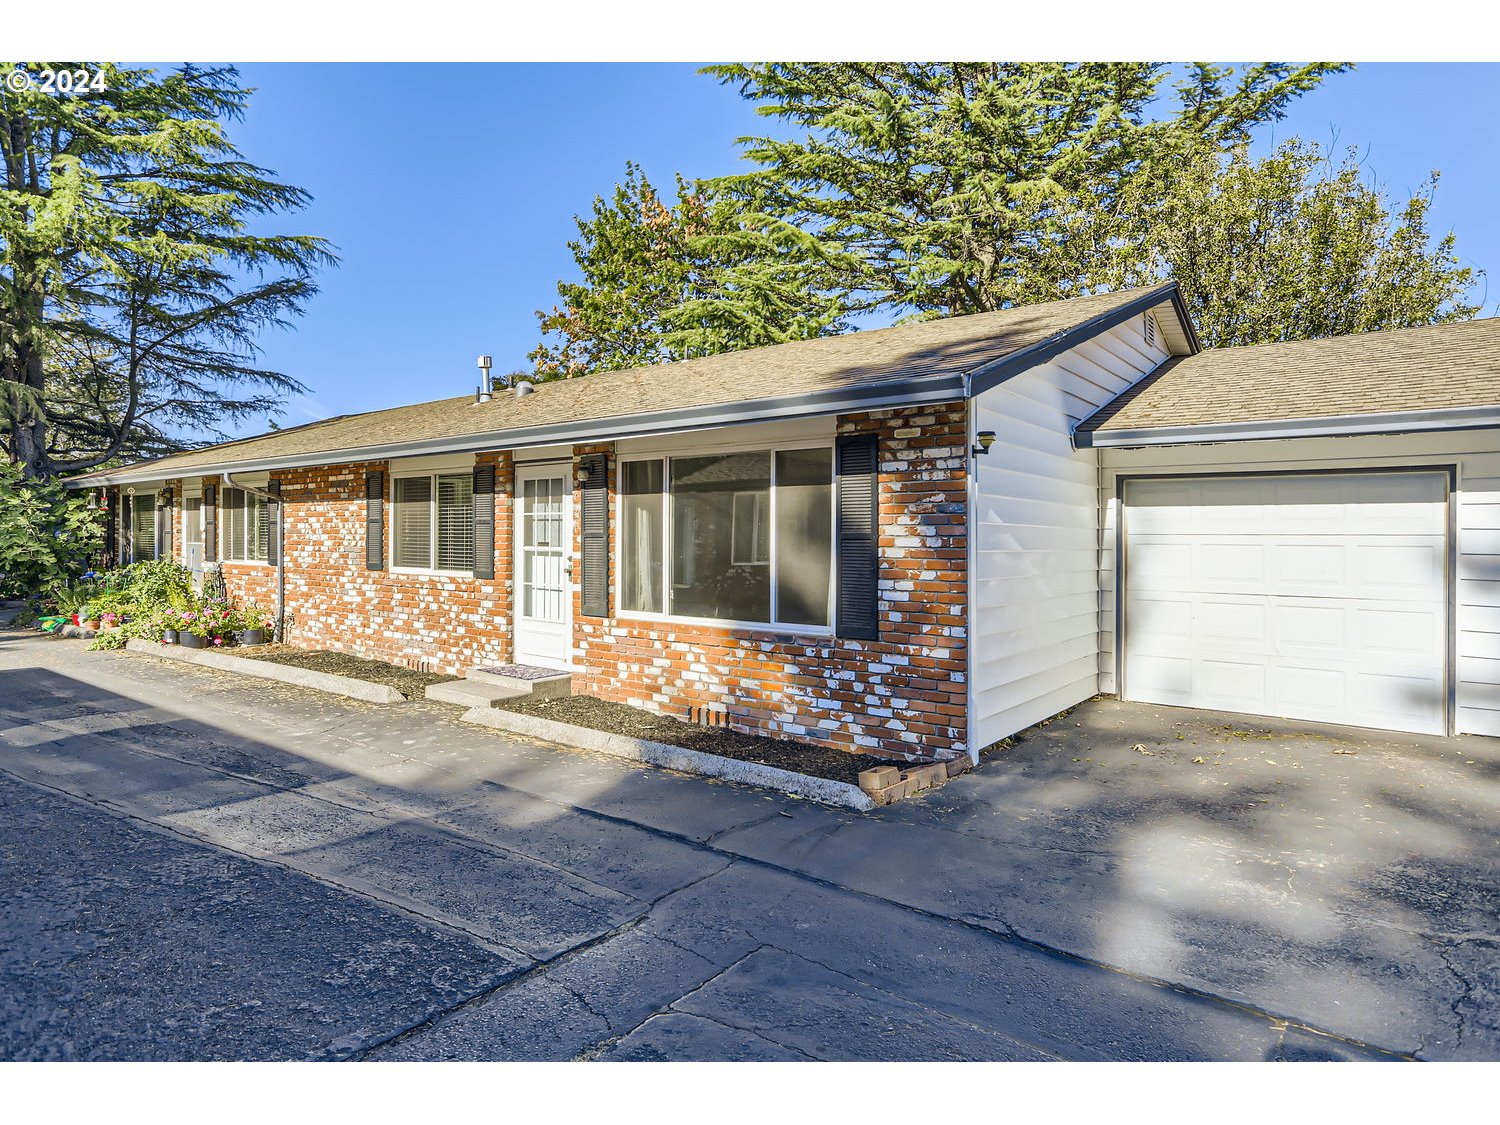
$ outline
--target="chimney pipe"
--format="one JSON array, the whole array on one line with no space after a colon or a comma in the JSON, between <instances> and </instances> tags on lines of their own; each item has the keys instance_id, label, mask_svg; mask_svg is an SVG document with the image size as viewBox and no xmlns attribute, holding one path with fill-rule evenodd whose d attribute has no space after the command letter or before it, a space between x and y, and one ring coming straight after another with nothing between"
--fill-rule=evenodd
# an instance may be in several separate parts
<instances>
[{"instance_id":1,"label":"chimney pipe","mask_svg":"<svg viewBox=\"0 0 1500 1125\"><path fill-rule=\"evenodd\" d=\"M493 392L493 387L491 375L492 357L488 355L480 355L477 360L477 365L480 370L482 381L480 386L477 390L476 400L479 404L491 401Z\"/></svg>"}]
</instances>

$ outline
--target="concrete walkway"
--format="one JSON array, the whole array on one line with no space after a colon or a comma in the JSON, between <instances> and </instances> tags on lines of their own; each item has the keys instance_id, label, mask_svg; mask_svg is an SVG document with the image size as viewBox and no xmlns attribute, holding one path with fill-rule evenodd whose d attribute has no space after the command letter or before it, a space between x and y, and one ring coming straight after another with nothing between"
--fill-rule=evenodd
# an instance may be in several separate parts
<instances>
[{"instance_id":1,"label":"concrete walkway","mask_svg":"<svg viewBox=\"0 0 1500 1125\"><path fill-rule=\"evenodd\" d=\"M0 848L6 909L0 935L0 1058L449 1058L1084 1059L1496 1057L1494 807L1500 758L1488 744L1337 741L1341 734L1254 731L1202 714L1091 703L929 797L862 815L477 730L437 703L377 706L24 633L0 633Z\"/></svg>"}]
</instances>

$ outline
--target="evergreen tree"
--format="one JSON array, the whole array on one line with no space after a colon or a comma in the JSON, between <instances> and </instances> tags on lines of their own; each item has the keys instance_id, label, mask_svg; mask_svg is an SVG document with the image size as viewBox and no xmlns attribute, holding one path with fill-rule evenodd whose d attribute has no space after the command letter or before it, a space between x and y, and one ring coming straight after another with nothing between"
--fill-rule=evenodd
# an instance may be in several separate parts
<instances>
[{"instance_id":1,"label":"evergreen tree","mask_svg":"<svg viewBox=\"0 0 1500 1125\"><path fill-rule=\"evenodd\" d=\"M557 378L678 360L829 334L843 329L840 296L825 289L831 272L816 243L797 229L772 221L748 224L733 201L718 198L677 176L675 203L667 204L637 165L631 164L609 200L596 196L591 217L576 219L580 237L569 244L582 279L557 285L562 304L538 314L545 339L529 356L540 378Z\"/></svg>"},{"instance_id":2,"label":"evergreen tree","mask_svg":"<svg viewBox=\"0 0 1500 1125\"><path fill-rule=\"evenodd\" d=\"M1175 107L1160 90L1169 70L1158 63L969 63L767 63L712 66L706 71L758 104L758 112L790 127L791 137L762 136L743 139L744 154L757 169L710 183L709 189L807 233L826 246L829 258L855 267L842 281L854 296L850 307L943 315L992 310L1094 291L1096 252L1077 238L1079 208L1091 215L1095 236L1113 240L1125 232L1121 193L1134 178L1162 166L1187 145L1225 147L1245 140L1257 126L1283 117L1288 104L1343 65L1261 63L1239 71L1207 64L1192 64L1174 88ZM1101 219L1121 218L1120 229L1100 229Z\"/></svg>"},{"instance_id":3,"label":"evergreen tree","mask_svg":"<svg viewBox=\"0 0 1500 1125\"><path fill-rule=\"evenodd\" d=\"M0 431L9 455L30 478L82 470L124 455L160 452L183 444L176 435L186 428L221 436L223 424L280 410L285 395L303 389L293 378L256 366L258 334L297 315L314 291L313 270L334 261L326 242L313 236L251 234L258 219L305 206L308 195L244 159L225 135L224 123L242 115L249 96L232 68L184 66L167 74L95 63L0 64L0 71L81 70L104 75L100 86L68 95L0 87L0 154L5 161L0 206Z\"/></svg>"}]
</instances>

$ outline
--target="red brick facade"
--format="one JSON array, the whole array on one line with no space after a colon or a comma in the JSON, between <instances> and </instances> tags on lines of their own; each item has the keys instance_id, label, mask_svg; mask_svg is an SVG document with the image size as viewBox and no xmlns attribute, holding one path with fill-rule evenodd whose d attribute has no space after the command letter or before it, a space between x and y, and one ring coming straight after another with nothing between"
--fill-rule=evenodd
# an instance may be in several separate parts
<instances>
[{"instance_id":1,"label":"red brick facade","mask_svg":"<svg viewBox=\"0 0 1500 1125\"><path fill-rule=\"evenodd\" d=\"M779 631L584 617L576 565L573 586L575 691L639 705L684 719L695 706L724 708L734 729L899 757L942 758L966 751L966 420L964 403L841 416L837 433L879 433L879 641L857 641ZM389 467L382 461L276 472L284 505L287 641L300 647L338 651L450 674L512 659L513 462L509 453L492 453L477 459L496 466L495 579L369 570L365 558L365 472ZM276 571L266 564L224 562L223 571L232 599L274 607ZM584 454L610 451L610 445L574 447L573 558L578 557L582 481L575 469ZM611 551L613 561L616 460L610 457Z\"/></svg>"}]
</instances>

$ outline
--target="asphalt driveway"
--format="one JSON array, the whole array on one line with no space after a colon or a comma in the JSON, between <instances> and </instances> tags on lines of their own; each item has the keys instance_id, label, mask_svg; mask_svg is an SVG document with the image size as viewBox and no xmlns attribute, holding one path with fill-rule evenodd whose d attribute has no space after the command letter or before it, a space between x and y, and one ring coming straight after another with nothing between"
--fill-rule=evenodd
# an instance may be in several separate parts
<instances>
[{"instance_id":1,"label":"asphalt driveway","mask_svg":"<svg viewBox=\"0 0 1500 1125\"><path fill-rule=\"evenodd\" d=\"M0 635L0 1058L454 1058L1081 1059L1500 1058L1495 825L1500 795L1500 752L1491 740L1419 740L1095 701L1045 726L933 794L864 816L519 739L457 723L455 710L424 703L380 707L17 632Z\"/></svg>"}]
</instances>

